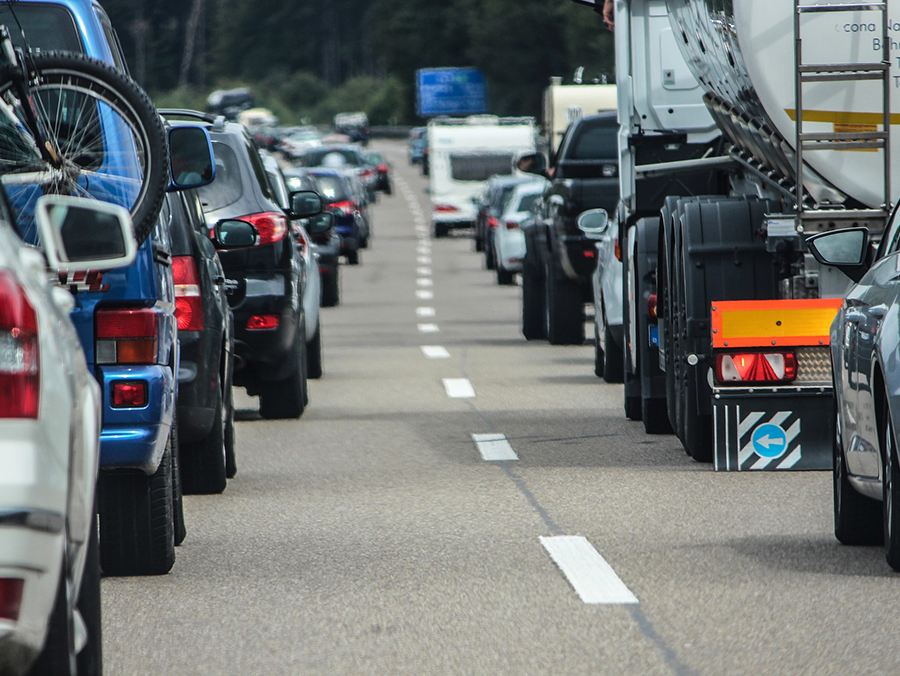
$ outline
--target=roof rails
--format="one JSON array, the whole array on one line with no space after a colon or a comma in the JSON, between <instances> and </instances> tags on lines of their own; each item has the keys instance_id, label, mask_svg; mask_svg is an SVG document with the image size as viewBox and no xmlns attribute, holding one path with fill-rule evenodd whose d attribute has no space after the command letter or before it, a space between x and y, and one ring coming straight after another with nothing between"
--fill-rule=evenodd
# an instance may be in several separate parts
<instances>
[{"instance_id":1,"label":"roof rails","mask_svg":"<svg viewBox=\"0 0 900 676\"><path fill-rule=\"evenodd\" d=\"M214 129L218 131L222 130L226 121L224 115L216 115L211 113L187 109L158 109L158 112L165 117L176 117L198 119L213 124Z\"/></svg>"}]
</instances>

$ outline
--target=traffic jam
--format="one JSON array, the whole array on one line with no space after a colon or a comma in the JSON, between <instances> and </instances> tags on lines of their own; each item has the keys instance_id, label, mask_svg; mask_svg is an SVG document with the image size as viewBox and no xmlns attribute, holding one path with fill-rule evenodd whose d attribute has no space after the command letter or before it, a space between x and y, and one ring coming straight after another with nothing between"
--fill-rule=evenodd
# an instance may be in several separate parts
<instances>
[{"instance_id":1,"label":"traffic jam","mask_svg":"<svg viewBox=\"0 0 900 676\"><path fill-rule=\"evenodd\" d=\"M243 87L212 92L204 108L156 105L129 74L122 46L106 11L93 0L27 0L0 9L0 675L201 674L792 674L897 673L896 571L900 571L900 261L899 172L893 170L892 2L577 0L582 21L615 36L613 81L549 78L538 117L493 114L484 75L474 67L427 67L416 72L416 125L376 124L377 112L342 108L327 123L284 125Z\"/></svg>"}]
</instances>

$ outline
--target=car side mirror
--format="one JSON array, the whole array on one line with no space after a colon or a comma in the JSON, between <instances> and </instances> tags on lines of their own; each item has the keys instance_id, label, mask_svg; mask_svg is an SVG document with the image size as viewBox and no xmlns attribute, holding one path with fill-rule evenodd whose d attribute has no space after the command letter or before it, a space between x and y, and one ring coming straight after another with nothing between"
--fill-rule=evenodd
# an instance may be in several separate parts
<instances>
[{"instance_id":1,"label":"car side mirror","mask_svg":"<svg viewBox=\"0 0 900 676\"><path fill-rule=\"evenodd\" d=\"M291 211L290 216L295 219L300 218L310 218L322 213L324 209L324 205L321 197L318 192L307 190L290 192L290 197Z\"/></svg>"},{"instance_id":2,"label":"car side mirror","mask_svg":"<svg viewBox=\"0 0 900 676\"><path fill-rule=\"evenodd\" d=\"M211 183L215 178L215 160L210 137L204 128L193 126L174 126L168 130L168 139L170 162L170 181L167 190L171 192L202 187Z\"/></svg>"},{"instance_id":3,"label":"car side mirror","mask_svg":"<svg viewBox=\"0 0 900 676\"><path fill-rule=\"evenodd\" d=\"M69 196L53 195L42 195L36 202L35 217L45 254L51 269L75 272L99 269L105 270L129 265L135 259L137 248L131 215L124 207L105 202Z\"/></svg>"},{"instance_id":4,"label":"car side mirror","mask_svg":"<svg viewBox=\"0 0 900 676\"><path fill-rule=\"evenodd\" d=\"M585 211L579 215L576 222L578 227L588 238L595 239L599 239L607 231L610 222L608 214L604 209L596 208Z\"/></svg>"},{"instance_id":5,"label":"car side mirror","mask_svg":"<svg viewBox=\"0 0 900 676\"><path fill-rule=\"evenodd\" d=\"M335 218L333 213L329 211L326 211L311 217L310 216L306 229L309 234L313 235L326 233L334 226Z\"/></svg>"},{"instance_id":6,"label":"car side mirror","mask_svg":"<svg viewBox=\"0 0 900 676\"><path fill-rule=\"evenodd\" d=\"M217 249L229 249L247 247L256 245L259 241L259 234L257 229L252 225L245 221L233 219L219 221L216 225L214 232L214 243Z\"/></svg>"},{"instance_id":7,"label":"car side mirror","mask_svg":"<svg viewBox=\"0 0 900 676\"><path fill-rule=\"evenodd\" d=\"M864 275L869 266L868 256L869 252L869 234L867 228L849 228L817 234L806 240L808 246L815 259L822 264L838 268L855 282L859 281Z\"/></svg>"},{"instance_id":8,"label":"car side mirror","mask_svg":"<svg viewBox=\"0 0 900 676\"><path fill-rule=\"evenodd\" d=\"M541 153L527 153L519 155L515 161L515 167L518 171L538 175L543 177L547 176L548 165L546 157Z\"/></svg>"}]
</instances>

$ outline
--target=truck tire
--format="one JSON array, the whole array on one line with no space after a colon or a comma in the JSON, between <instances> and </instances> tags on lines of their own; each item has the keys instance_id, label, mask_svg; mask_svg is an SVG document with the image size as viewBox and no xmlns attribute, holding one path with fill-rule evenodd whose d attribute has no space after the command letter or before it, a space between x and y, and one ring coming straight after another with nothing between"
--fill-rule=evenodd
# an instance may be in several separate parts
<instances>
[{"instance_id":1,"label":"truck tire","mask_svg":"<svg viewBox=\"0 0 900 676\"><path fill-rule=\"evenodd\" d=\"M163 456L155 473L149 476L141 472L117 473L101 473L99 484L100 551L101 565L104 574L111 576L138 575L160 575L169 572L175 561L172 465L172 440L170 435Z\"/></svg>"},{"instance_id":2,"label":"truck tire","mask_svg":"<svg viewBox=\"0 0 900 676\"><path fill-rule=\"evenodd\" d=\"M861 546L878 545L884 543L884 536L882 507L877 501L862 495L854 489L848 477L843 457L839 408L835 402L835 417L833 443L833 485L834 529L835 537L845 545Z\"/></svg>"},{"instance_id":3,"label":"truck tire","mask_svg":"<svg viewBox=\"0 0 900 676\"><path fill-rule=\"evenodd\" d=\"M540 264L534 260L538 255L527 247L522 274L522 332L526 340L537 340L546 338L546 327L544 303L545 299L544 280Z\"/></svg>"},{"instance_id":4,"label":"truck tire","mask_svg":"<svg viewBox=\"0 0 900 676\"><path fill-rule=\"evenodd\" d=\"M260 392L260 415L265 419L293 419L300 418L303 414L308 397L307 393L306 364L306 350L305 331L301 328L296 334L293 357L294 367L290 375L285 380L263 383Z\"/></svg>"},{"instance_id":5,"label":"truck tire","mask_svg":"<svg viewBox=\"0 0 900 676\"><path fill-rule=\"evenodd\" d=\"M546 335L551 345L580 345L584 343L584 326L585 320L584 305L580 286L568 278L555 262L550 260L545 270L545 301Z\"/></svg>"},{"instance_id":6,"label":"truck tire","mask_svg":"<svg viewBox=\"0 0 900 676\"><path fill-rule=\"evenodd\" d=\"M215 385L217 394L212 428L206 438L194 444L184 444L180 452L182 488L185 494L220 494L225 490L227 482L226 459L227 453L225 441L227 422L227 409L222 375L217 372Z\"/></svg>"}]
</instances>

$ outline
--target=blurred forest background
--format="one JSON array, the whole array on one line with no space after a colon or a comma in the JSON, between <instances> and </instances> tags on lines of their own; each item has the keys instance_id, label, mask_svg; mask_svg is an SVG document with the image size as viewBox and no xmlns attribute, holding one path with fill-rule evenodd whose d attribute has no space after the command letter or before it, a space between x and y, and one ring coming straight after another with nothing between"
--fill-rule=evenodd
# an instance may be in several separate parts
<instances>
[{"instance_id":1,"label":"blurred forest background","mask_svg":"<svg viewBox=\"0 0 900 676\"><path fill-rule=\"evenodd\" d=\"M134 77L149 91L158 105L204 108L207 94L215 89L249 86L258 104L271 109L284 124L328 122L338 111L365 110L373 124L411 124L419 122L415 112L415 70L422 68L471 66L481 69L487 78L490 112L499 115L540 115L541 94L552 75L570 82L576 68L583 65L585 82L613 75L613 39L597 15L569 0L176 0L101 0L118 34Z\"/></svg>"}]
</instances>

